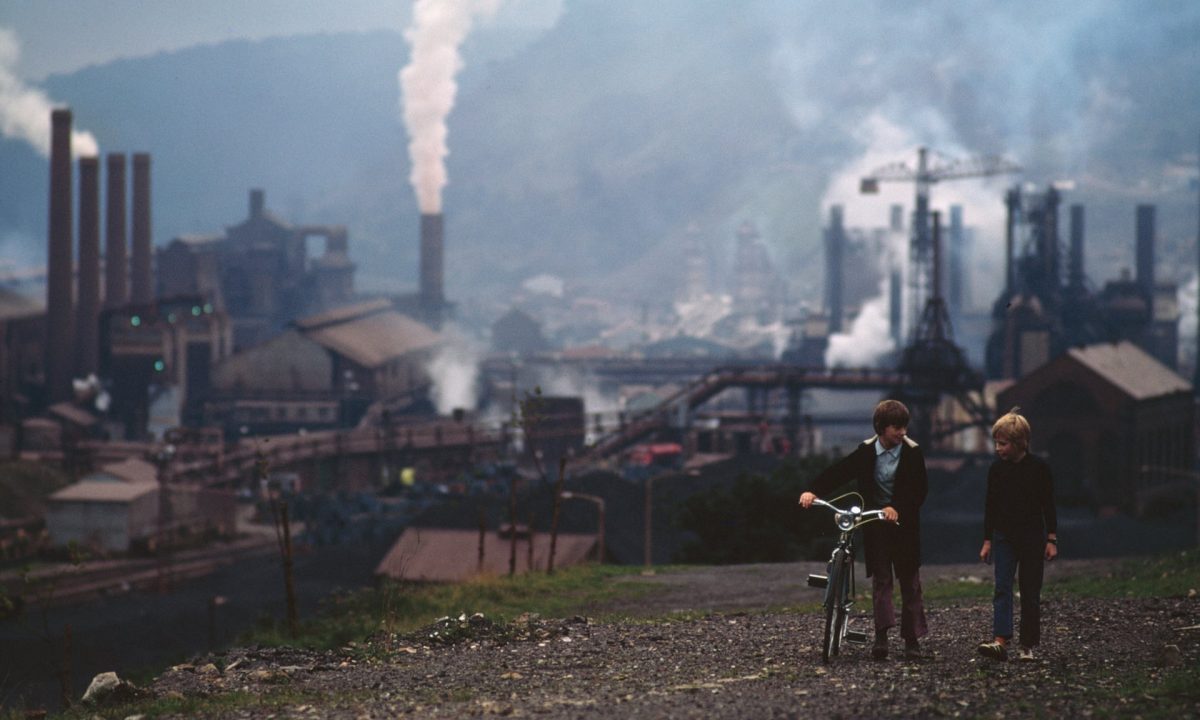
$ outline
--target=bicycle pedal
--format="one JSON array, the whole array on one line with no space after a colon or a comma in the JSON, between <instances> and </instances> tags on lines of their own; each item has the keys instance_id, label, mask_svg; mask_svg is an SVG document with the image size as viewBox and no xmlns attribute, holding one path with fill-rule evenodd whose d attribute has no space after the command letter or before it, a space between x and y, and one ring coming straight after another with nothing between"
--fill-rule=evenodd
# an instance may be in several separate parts
<instances>
[{"instance_id":1,"label":"bicycle pedal","mask_svg":"<svg viewBox=\"0 0 1200 720\"><path fill-rule=\"evenodd\" d=\"M823 575L809 574L807 581L808 586L818 588L827 588L828 584L828 577Z\"/></svg>"},{"instance_id":2,"label":"bicycle pedal","mask_svg":"<svg viewBox=\"0 0 1200 720\"><path fill-rule=\"evenodd\" d=\"M844 637L847 642L858 644L866 644L868 641L868 637L866 632L857 630L847 630Z\"/></svg>"}]
</instances>

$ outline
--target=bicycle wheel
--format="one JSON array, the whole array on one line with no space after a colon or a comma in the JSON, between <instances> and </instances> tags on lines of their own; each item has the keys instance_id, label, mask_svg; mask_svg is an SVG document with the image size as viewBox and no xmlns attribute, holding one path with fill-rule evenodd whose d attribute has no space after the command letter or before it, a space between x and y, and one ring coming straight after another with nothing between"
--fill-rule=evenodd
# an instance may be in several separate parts
<instances>
[{"instance_id":1,"label":"bicycle wheel","mask_svg":"<svg viewBox=\"0 0 1200 720\"><path fill-rule=\"evenodd\" d=\"M836 656L840 642L840 631L844 627L846 578L844 576L843 552L839 550L834 555L830 562L828 570L828 582L824 606L825 612L824 632L821 649L823 663L828 664L832 657Z\"/></svg>"},{"instance_id":2,"label":"bicycle wheel","mask_svg":"<svg viewBox=\"0 0 1200 720\"><path fill-rule=\"evenodd\" d=\"M849 564L843 560L837 578L840 587L836 595L836 602L833 621L832 636L832 653L835 655L839 654L842 641L846 633L850 600L849 596L850 570Z\"/></svg>"}]
</instances>

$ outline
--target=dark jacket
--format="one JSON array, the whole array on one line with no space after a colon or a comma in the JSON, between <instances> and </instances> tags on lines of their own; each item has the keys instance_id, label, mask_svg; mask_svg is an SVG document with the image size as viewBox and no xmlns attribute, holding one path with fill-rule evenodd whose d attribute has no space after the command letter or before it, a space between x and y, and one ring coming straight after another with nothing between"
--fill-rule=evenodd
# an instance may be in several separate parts
<instances>
[{"instance_id":1,"label":"dark jacket","mask_svg":"<svg viewBox=\"0 0 1200 720\"><path fill-rule=\"evenodd\" d=\"M888 552L900 569L914 570L920 566L920 510L928 491L928 480L923 452L915 442L906 437L903 443L894 479L893 496L889 505L899 513L899 527L880 521L871 522L864 526L864 545L869 575L872 559L881 552ZM852 481L855 486L841 491L854 490L861 494L868 509L881 508L876 493L874 474L876 458L875 444L877 437L872 437L862 443L851 453L819 474L808 489L822 499L829 500L832 492Z\"/></svg>"},{"instance_id":2,"label":"dark jacket","mask_svg":"<svg viewBox=\"0 0 1200 720\"><path fill-rule=\"evenodd\" d=\"M988 474L984 521L984 540L992 540L995 529L1014 541L1019 539L1040 544L1045 542L1046 533L1056 533L1057 522L1052 475L1049 463L1027 452L1019 462L997 459L991 466Z\"/></svg>"}]
</instances>

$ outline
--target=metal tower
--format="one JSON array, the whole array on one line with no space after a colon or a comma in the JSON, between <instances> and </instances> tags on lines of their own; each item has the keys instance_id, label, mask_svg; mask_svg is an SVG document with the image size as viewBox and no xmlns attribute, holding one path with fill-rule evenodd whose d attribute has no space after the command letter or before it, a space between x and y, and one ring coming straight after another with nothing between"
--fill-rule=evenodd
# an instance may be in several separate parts
<instances>
[{"instance_id":1,"label":"metal tower","mask_svg":"<svg viewBox=\"0 0 1200 720\"><path fill-rule=\"evenodd\" d=\"M909 343L903 351L898 369L904 379L903 384L893 390L896 396L908 403L913 413L913 434L919 442L928 443L938 437L970 425L986 425L990 419L980 393L983 386L983 376L970 367L963 352L954 341L949 315L942 293L941 262L941 214L933 211L930 249L933 274L931 293ZM954 397L969 417L969 421L959 424L951 422L935 428L934 423L941 398L947 395Z\"/></svg>"},{"instance_id":2,"label":"metal tower","mask_svg":"<svg viewBox=\"0 0 1200 720\"><path fill-rule=\"evenodd\" d=\"M910 245L910 306L915 314L922 313L928 299L932 270L932 247L929 221L930 193L933 184L943 181L1020 172L1020 165L999 156L985 156L960 160L945 157L922 146L919 150L916 169L902 161L889 164L879 168L861 180L860 191L865 194L877 193L879 182L892 181L915 183L915 207ZM918 318L914 317L910 327L916 328Z\"/></svg>"}]
</instances>

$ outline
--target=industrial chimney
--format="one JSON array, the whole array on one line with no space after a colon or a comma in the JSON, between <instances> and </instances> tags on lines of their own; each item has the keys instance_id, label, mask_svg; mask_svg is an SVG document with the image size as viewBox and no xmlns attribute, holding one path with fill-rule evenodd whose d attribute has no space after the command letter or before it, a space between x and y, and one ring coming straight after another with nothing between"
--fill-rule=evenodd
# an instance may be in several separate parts
<instances>
[{"instance_id":1,"label":"industrial chimney","mask_svg":"<svg viewBox=\"0 0 1200 720\"><path fill-rule=\"evenodd\" d=\"M843 302L843 254L845 242L845 235L843 223L843 206L834 204L830 209L830 223L825 235L826 273L826 308L829 320L829 334L842 332L844 311Z\"/></svg>"},{"instance_id":2,"label":"industrial chimney","mask_svg":"<svg viewBox=\"0 0 1200 720\"><path fill-rule=\"evenodd\" d=\"M263 214L265 205L265 193L263 189L251 189L249 197L249 214L250 218L258 218Z\"/></svg>"},{"instance_id":3,"label":"industrial chimney","mask_svg":"<svg viewBox=\"0 0 1200 720\"><path fill-rule=\"evenodd\" d=\"M1019 187L1013 187L1005 195L1006 214L1005 233L1005 296L1010 299L1016 290L1015 263L1015 252L1016 230L1017 224L1020 220L1021 202L1021 193Z\"/></svg>"},{"instance_id":4,"label":"industrial chimney","mask_svg":"<svg viewBox=\"0 0 1200 720\"><path fill-rule=\"evenodd\" d=\"M1068 279L1068 288L1079 289L1083 287L1085 270L1084 265L1084 233L1085 225L1084 206L1080 204L1073 204L1070 208Z\"/></svg>"},{"instance_id":5,"label":"industrial chimney","mask_svg":"<svg viewBox=\"0 0 1200 720\"><path fill-rule=\"evenodd\" d=\"M128 274L126 187L126 159L124 153L109 153L107 157L106 220L105 262L105 307L110 308L125 306L129 301Z\"/></svg>"},{"instance_id":6,"label":"industrial chimney","mask_svg":"<svg viewBox=\"0 0 1200 720\"><path fill-rule=\"evenodd\" d=\"M151 202L150 169L151 159L149 153L135 153L132 158L133 170L132 227L131 285L131 302L136 305L151 305L154 299L152 275Z\"/></svg>"},{"instance_id":7,"label":"industrial chimney","mask_svg":"<svg viewBox=\"0 0 1200 720\"><path fill-rule=\"evenodd\" d=\"M1155 260L1155 205L1143 204L1136 207L1136 281L1141 292L1148 302L1153 317L1153 303L1155 284L1154 270Z\"/></svg>"},{"instance_id":8,"label":"industrial chimney","mask_svg":"<svg viewBox=\"0 0 1200 720\"><path fill-rule=\"evenodd\" d=\"M72 286L73 264L71 135L72 115L70 109L56 109L51 112L51 140L49 197L45 363L45 383L46 399L51 403L69 399L71 392L71 374L74 362L72 322L73 295Z\"/></svg>"},{"instance_id":9,"label":"industrial chimney","mask_svg":"<svg viewBox=\"0 0 1200 720\"><path fill-rule=\"evenodd\" d=\"M98 370L98 354L100 290L99 203L99 163L97 157L84 157L79 159L79 236L77 288L78 292L77 334L78 352L76 370L77 376L84 377Z\"/></svg>"},{"instance_id":10,"label":"industrial chimney","mask_svg":"<svg viewBox=\"0 0 1200 720\"><path fill-rule=\"evenodd\" d=\"M967 240L963 222L963 207L957 204L950 207L950 215L947 278L948 282L947 293L948 307L953 316L962 312L968 301L967 292L970 285L964 283L966 274L965 259L968 254L966 244Z\"/></svg>"},{"instance_id":11,"label":"industrial chimney","mask_svg":"<svg viewBox=\"0 0 1200 720\"><path fill-rule=\"evenodd\" d=\"M443 281L443 265L444 241L443 230L444 216L440 213L420 215L420 254L419 263L420 303L427 312L436 317L440 317L445 301Z\"/></svg>"}]
</instances>

